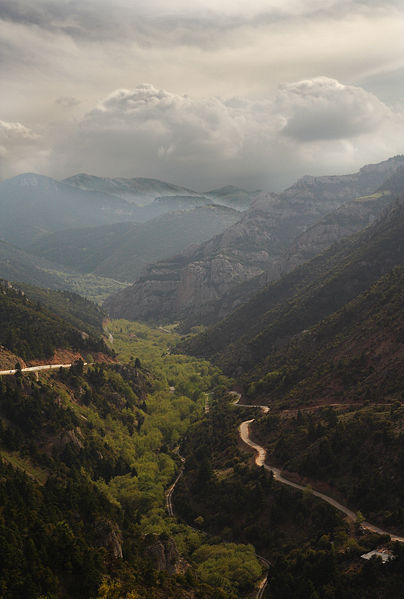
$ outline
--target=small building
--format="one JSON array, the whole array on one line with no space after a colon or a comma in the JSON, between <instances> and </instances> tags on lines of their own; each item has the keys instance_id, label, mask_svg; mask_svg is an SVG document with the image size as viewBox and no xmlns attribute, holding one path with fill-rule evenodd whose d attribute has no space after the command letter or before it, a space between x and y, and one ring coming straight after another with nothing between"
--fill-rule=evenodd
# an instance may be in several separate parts
<instances>
[{"instance_id":1,"label":"small building","mask_svg":"<svg viewBox=\"0 0 404 599\"><path fill-rule=\"evenodd\" d=\"M394 559L395 559L393 552L385 548L379 548L374 550L373 550L365 554L361 555L361 558L368 560L375 556L381 559L383 563L385 563Z\"/></svg>"}]
</instances>

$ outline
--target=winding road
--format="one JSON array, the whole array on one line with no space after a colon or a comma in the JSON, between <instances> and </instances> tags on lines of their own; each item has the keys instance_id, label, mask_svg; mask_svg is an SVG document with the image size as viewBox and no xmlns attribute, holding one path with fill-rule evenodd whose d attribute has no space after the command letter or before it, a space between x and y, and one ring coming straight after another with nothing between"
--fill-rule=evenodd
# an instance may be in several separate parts
<instances>
[{"instance_id":1,"label":"winding road","mask_svg":"<svg viewBox=\"0 0 404 599\"><path fill-rule=\"evenodd\" d=\"M239 427L239 433L242 441L256 452L255 459L255 464L259 467L263 467L270 472L272 472L274 480L303 492L307 491L307 487L294 482L284 477L282 473L281 469L266 464L267 453L266 449L251 439L250 434L250 426L255 420L254 418L242 422ZM341 512L352 522L356 522L358 516L355 512L328 495L315 490L310 490L311 494L326 502L334 508ZM184 459L181 455L182 466L175 480L166 492L166 505L169 516L174 517L172 497L176 485L182 476L184 471ZM263 599L267 587L269 583L269 572L270 564L268 560L261 556L256 556L267 570L267 575L260 581L255 599ZM366 521L361 523L362 528L374 533L385 535L389 535L392 541L397 541L404 544L404 537L391 533ZM270 409L268 406L260 405L240 404L241 394L235 391L229 393L235 397L233 404L235 407L260 409L264 413L268 413ZM209 413L208 401L205 402L205 413Z\"/></svg>"},{"instance_id":2,"label":"winding road","mask_svg":"<svg viewBox=\"0 0 404 599\"><path fill-rule=\"evenodd\" d=\"M255 464L259 467L263 467L267 470L273 473L273 478L278 482L305 492L307 488L285 478L279 468L272 467L265 463L267 455L266 449L254 442L250 436L250 426L256 419L251 419L241 423L239 427L239 432L241 440L248 446L255 450L256 454L255 459ZM357 518L357 514L331 497L318 491L312 490L311 494L319 498L346 515L349 520L356 522ZM361 526L368 531L384 535L389 535L392 541L396 541L404 543L404 537L399 536L384 530L368 522L362 522ZM233 390L231 393L236 398L232 405L244 408L248 407L261 409L263 413L269 413L270 407L262 405L240 404L241 394ZM263 599L265 591L269 583L269 571L258 587L256 599ZM270 565L268 561L261 557L257 556L264 565L269 569Z\"/></svg>"},{"instance_id":3,"label":"winding road","mask_svg":"<svg viewBox=\"0 0 404 599\"><path fill-rule=\"evenodd\" d=\"M173 504L172 498L174 490L178 482L182 476L184 471L185 458L179 455L177 456L181 459L182 464L181 468L176 478L172 484L168 489L165 496L166 500L166 505L167 511L169 516L174 517Z\"/></svg>"},{"instance_id":4,"label":"winding road","mask_svg":"<svg viewBox=\"0 0 404 599\"><path fill-rule=\"evenodd\" d=\"M278 482L302 491L307 490L307 487L291 481L283 476L280 469L269 465L265 463L267 454L266 449L253 441L250 436L250 426L255 419L251 419L241 423L239 429L240 437L244 443L256 451L255 464L259 467L263 467L267 470L273 473L274 480ZM319 498L346 515L348 519L354 522L357 520L357 515L354 511L327 495L312 489L311 494ZM397 541L404 544L404 537L392 533L365 521L361 523L362 528L374 533L390 536L392 541ZM238 406L249 407L246 405L237 403ZM259 406L263 408L268 406Z\"/></svg>"}]
</instances>

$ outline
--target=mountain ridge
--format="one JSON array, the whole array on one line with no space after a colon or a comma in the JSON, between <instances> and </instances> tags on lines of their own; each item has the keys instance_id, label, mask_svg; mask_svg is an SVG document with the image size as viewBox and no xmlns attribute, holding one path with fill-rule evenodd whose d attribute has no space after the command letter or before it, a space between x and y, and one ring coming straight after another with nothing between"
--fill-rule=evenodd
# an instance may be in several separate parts
<instances>
[{"instance_id":1,"label":"mountain ridge","mask_svg":"<svg viewBox=\"0 0 404 599\"><path fill-rule=\"evenodd\" d=\"M189 251L151 265L132 286L107 299L105 306L113 315L136 319L159 319L188 320L194 324L203 319L210 305L233 292L240 284L249 289L247 281L271 271L276 279L282 271L282 265L278 262L290 244L310 227L349 200L374 191L400 166L404 164L404 156L397 156L375 165L368 165L352 175L325 177L305 177L280 194L261 194L241 216L239 221L221 234ZM342 179L342 183L337 195L335 190Z\"/></svg>"}]
</instances>

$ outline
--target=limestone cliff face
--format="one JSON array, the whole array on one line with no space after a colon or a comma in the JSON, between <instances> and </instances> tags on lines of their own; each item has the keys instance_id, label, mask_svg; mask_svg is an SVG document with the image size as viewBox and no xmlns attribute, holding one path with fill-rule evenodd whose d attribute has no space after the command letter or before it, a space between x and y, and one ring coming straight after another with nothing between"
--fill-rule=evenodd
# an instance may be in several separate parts
<instances>
[{"instance_id":1,"label":"limestone cliff face","mask_svg":"<svg viewBox=\"0 0 404 599\"><path fill-rule=\"evenodd\" d=\"M98 545L106 548L111 557L118 559L123 559L122 542L122 534L118 525L112 521L100 521L97 526Z\"/></svg>"},{"instance_id":2,"label":"limestone cliff face","mask_svg":"<svg viewBox=\"0 0 404 599\"><path fill-rule=\"evenodd\" d=\"M384 209L393 201L395 196L387 192L381 195L376 194L367 198L354 200L343 205L337 210L327 215L295 239L279 259L277 265L280 274L285 274L324 251L333 244L365 228L373 223Z\"/></svg>"},{"instance_id":3,"label":"limestone cliff face","mask_svg":"<svg viewBox=\"0 0 404 599\"><path fill-rule=\"evenodd\" d=\"M170 574L176 573L179 566L180 558L178 551L175 544L174 540L166 535L157 535L149 534L145 539L145 551L150 558L154 569L161 571L165 571Z\"/></svg>"},{"instance_id":4,"label":"limestone cliff face","mask_svg":"<svg viewBox=\"0 0 404 599\"><path fill-rule=\"evenodd\" d=\"M111 315L137 319L176 317L185 313L189 310L197 310L206 303L218 299L232 287L262 272L270 253L270 247L278 242L273 235L274 220L270 213L270 207L280 200L275 196L266 194L248 210L237 223L205 243L189 249L171 259L161 261L148 267L132 286L126 289L122 293L108 299L105 305Z\"/></svg>"},{"instance_id":5,"label":"limestone cliff face","mask_svg":"<svg viewBox=\"0 0 404 599\"><path fill-rule=\"evenodd\" d=\"M364 200L357 199L379 188L387 177L404 163L404 157L399 156L376 165L370 165L351 175L324 177L304 177L280 195L262 193L241 217L239 221L215 237L172 258L154 264L147 268L134 284L108 299L104 305L112 316L133 319L187 319L193 322L204 321L209 313L208 321L224 315L247 296L255 289L276 278L317 254L336 241L368 225L383 206L383 198ZM256 281L258 287L248 285L250 281ZM226 298L226 309L221 304L222 298ZM350 201L350 205L347 209L343 204Z\"/></svg>"}]
</instances>

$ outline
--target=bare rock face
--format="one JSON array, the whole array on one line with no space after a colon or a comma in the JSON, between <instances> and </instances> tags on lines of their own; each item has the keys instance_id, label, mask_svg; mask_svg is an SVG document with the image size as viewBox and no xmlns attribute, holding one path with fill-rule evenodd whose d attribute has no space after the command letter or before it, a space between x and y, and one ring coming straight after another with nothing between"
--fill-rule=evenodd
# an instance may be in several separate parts
<instances>
[{"instance_id":1,"label":"bare rock face","mask_svg":"<svg viewBox=\"0 0 404 599\"><path fill-rule=\"evenodd\" d=\"M209 319L222 317L237 302L261 286L309 259L343 237L361 229L371 222L383 205L383 196L380 202L359 200L366 194L372 193L393 173L404 164L404 156L397 156L379 164L365 166L356 174L326 177L304 177L280 195L262 193L242 215L239 221L215 237L172 258L153 264L146 269L134 284L108 299L104 304L111 316L133 319L184 319L195 322L203 322L206 314L210 314ZM221 298L226 298L226 310L220 307ZM257 285L248 286L248 281L256 281ZM343 207L349 201L350 207Z\"/></svg>"},{"instance_id":2,"label":"bare rock face","mask_svg":"<svg viewBox=\"0 0 404 599\"><path fill-rule=\"evenodd\" d=\"M159 262L148 267L132 286L126 289L120 294L107 299L105 305L111 315L129 318L140 319L173 317L198 308L208 302L213 301L220 297L232 287L260 273L269 257L269 248L273 241L271 229L267 223L273 219L269 214L269 207L276 201L276 197L266 194L261 200L245 213L241 220L218 235L200 245L193 247L170 259Z\"/></svg>"},{"instance_id":3,"label":"bare rock face","mask_svg":"<svg viewBox=\"0 0 404 599\"><path fill-rule=\"evenodd\" d=\"M177 548L173 539L164 534L158 535L150 534L145 537L145 550L152 562L154 569L161 571L165 571L170 574L176 573L180 558Z\"/></svg>"},{"instance_id":4,"label":"bare rock face","mask_svg":"<svg viewBox=\"0 0 404 599\"><path fill-rule=\"evenodd\" d=\"M285 274L324 251L333 244L371 225L386 207L390 205L394 197L388 193L357 199L342 205L339 209L327 215L317 223L299 236L294 241L278 260L279 274Z\"/></svg>"},{"instance_id":5,"label":"bare rock face","mask_svg":"<svg viewBox=\"0 0 404 599\"><path fill-rule=\"evenodd\" d=\"M82 449L84 446L82 440L82 434L79 428L77 426L76 429L72 429L67 431L63 431L56 439L52 440L51 445L52 449L58 452L63 451L67 445L71 444L78 449Z\"/></svg>"},{"instance_id":6,"label":"bare rock face","mask_svg":"<svg viewBox=\"0 0 404 599\"><path fill-rule=\"evenodd\" d=\"M109 521L103 521L98 523L97 528L97 532L99 545L106 548L111 556L116 559L123 559L122 542L122 536L121 531L119 527L115 522Z\"/></svg>"}]
</instances>

